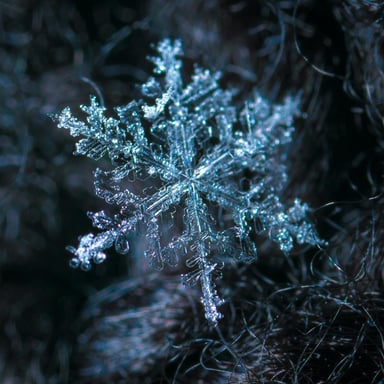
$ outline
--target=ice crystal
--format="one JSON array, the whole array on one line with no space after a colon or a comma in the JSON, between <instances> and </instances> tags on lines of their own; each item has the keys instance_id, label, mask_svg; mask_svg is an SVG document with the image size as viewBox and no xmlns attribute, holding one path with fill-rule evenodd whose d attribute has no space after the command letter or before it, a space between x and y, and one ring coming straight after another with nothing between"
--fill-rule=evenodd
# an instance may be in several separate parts
<instances>
[{"instance_id":1,"label":"ice crystal","mask_svg":"<svg viewBox=\"0 0 384 384\"><path fill-rule=\"evenodd\" d=\"M252 262L258 253L254 241L258 234L266 234L286 253L291 252L295 241L318 246L321 242L307 218L307 206L296 199L292 207L286 209L278 197L287 180L282 147L292 141L293 119L298 110L298 97L289 97L280 105L273 105L256 92L240 112L232 104L233 90L222 90L219 84L220 74L196 67L189 84L184 87L182 73L182 46L180 42L166 39L157 46L158 55L150 58L154 65L154 75L141 88L143 99L115 109L117 117L106 117L104 108L92 96L90 105L81 107L87 116L87 123L74 118L69 108L65 108L56 118L59 127L69 129L72 135L81 138L77 144L76 154L85 155L95 160L109 157L113 165L112 171L95 170L95 186L97 195L118 208L119 213L110 218L104 211L89 214L95 227L102 231L96 235L88 234L82 237L78 248L68 247L74 255L70 265L88 270L92 262L99 263L105 259L105 250L113 246L122 254L129 252L129 235L139 229L145 233L147 240L146 257L152 267L160 269L166 264L173 265L184 259L191 272L183 277L185 282L192 283L199 281L202 289L202 300L207 320L215 326L221 315L217 308L224 302L218 296L214 282L215 276L227 258ZM183 223L181 234L169 240L162 234L163 216L171 210L182 211ZM140 176L152 178L158 189L138 194L132 186Z\"/></svg>"}]
</instances>

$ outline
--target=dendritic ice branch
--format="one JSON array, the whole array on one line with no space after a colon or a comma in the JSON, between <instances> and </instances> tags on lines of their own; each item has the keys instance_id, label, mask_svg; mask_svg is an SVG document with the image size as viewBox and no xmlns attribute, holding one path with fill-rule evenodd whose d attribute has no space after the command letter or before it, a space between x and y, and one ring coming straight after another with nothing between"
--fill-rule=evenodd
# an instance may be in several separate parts
<instances>
[{"instance_id":1,"label":"dendritic ice branch","mask_svg":"<svg viewBox=\"0 0 384 384\"><path fill-rule=\"evenodd\" d=\"M256 258L257 251L254 239L260 234L266 234L286 253L291 252L295 241L300 244L321 245L321 241L307 218L307 205L296 199L292 207L285 208L278 197L287 180L282 147L292 141L293 120L299 109L297 97L289 97L280 105L272 105L256 92L240 112L231 104L235 90L222 90L219 84L220 74L196 67L189 85L183 85L181 57L183 53L181 42L165 39L157 47L157 56L150 58L154 65L154 75L141 87L143 99L116 109L116 117L106 117L104 108L92 96L90 105L80 107L87 116L87 122L79 121L67 107L55 117L59 127L69 129L72 136L81 138L77 144L76 154L85 155L95 160L108 157L114 166L111 171L95 170L95 186L97 195L118 208L119 213L110 218L104 211L89 214L95 227L101 230L97 235L89 234L82 237L78 248L68 247L74 255L71 261L72 266L88 270L92 262L99 263L105 259L105 250L113 246L123 255L129 251L129 236L134 230L144 231L147 239L146 257L152 267L160 269L166 264L173 265L184 260L191 273L183 277L186 283L201 283L203 303L207 320L214 326L221 316L217 308L224 302L218 296L214 282L215 276L228 258L249 262ZM171 210L181 212L183 219L181 234L167 241L162 231L163 216ZM150 192L136 193L134 188L129 188L141 177L150 178L157 187Z\"/></svg>"}]
</instances>

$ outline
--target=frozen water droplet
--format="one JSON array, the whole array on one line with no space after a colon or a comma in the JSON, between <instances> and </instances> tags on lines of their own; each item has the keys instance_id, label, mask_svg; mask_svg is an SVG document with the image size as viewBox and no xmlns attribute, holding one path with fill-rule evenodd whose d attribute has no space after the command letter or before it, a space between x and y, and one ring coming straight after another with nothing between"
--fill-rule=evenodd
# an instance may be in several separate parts
<instances>
[{"instance_id":1,"label":"frozen water droplet","mask_svg":"<svg viewBox=\"0 0 384 384\"><path fill-rule=\"evenodd\" d=\"M129 251L129 243L126 235L124 234L119 234L116 239L115 242L115 248L117 252L123 255L127 254Z\"/></svg>"},{"instance_id":2,"label":"frozen water droplet","mask_svg":"<svg viewBox=\"0 0 384 384\"><path fill-rule=\"evenodd\" d=\"M99 264L103 262L106 258L106 255L102 252L98 252L93 258L95 264Z\"/></svg>"},{"instance_id":3,"label":"frozen water droplet","mask_svg":"<svg viewBox=\"0 0 384 384\"><path fill-rule=\"evenodd\" d=\"M75 269L79 267L80 265L80 260L78 258L74 257L75 258L72 258L69 262L70 267Z\"/></svg>"},{"instance_id":4,"label":"frozen water droplet","mask_svg":"<svg viewBox=\"0 0 384 384\"><path fill-rule=\"evenodd\" d=\"M83 262L82 261L80 268L84 271L89 271L91 268L91 264L88 260Z\"/></svg>"}]
</instances>

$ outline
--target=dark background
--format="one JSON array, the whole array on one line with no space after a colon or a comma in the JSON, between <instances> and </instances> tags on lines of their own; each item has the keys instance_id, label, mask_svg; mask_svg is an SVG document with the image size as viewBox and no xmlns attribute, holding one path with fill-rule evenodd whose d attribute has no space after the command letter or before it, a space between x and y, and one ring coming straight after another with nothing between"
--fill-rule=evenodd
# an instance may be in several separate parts
<instances>
[{"instance_id":1,"label":"dark background","mask_svg":"<svg viewBox=\"0 0 384 384\"><path fill-rule=\"evenodd\" d=\"M383 5L377 1L317 1L313 0L291 1L150 0L142 1L66 1L18 0L0 2L0 383L248 383L378 383L383 376L382 225L383 89ZM273 101L280 102L285 95L302 92L302 115L297 121L295 143L289 151L287 164L290 181L283 197L288 200L296 196L313 206L312 219L329 245L322 253L312 249L297 250L291 258L283 257L267 242L261 243L259 260L251 265L234 265L225 270L218 289L230 300L223 306L224 318L217 330L208 327L200 306L198 289L180 286L179 271L150 272L141 257L111 255L106 262L87 273L69 268L66 246L77 242L77 236L93 230L85 212L104 208L93 192L93 162L73 156L74 139L56 127L49 115L60 112L66 105L79 112L79 105L88 102L90 94L101 94L108 108L127 103L138 95L136 84L145 81L152 71L146 57L153 52L150 46L165 37L181 38L185 49L184 67L188 78L195 63L223 73L223 86L239 88L239 102L256 88Z\"/></svg>"}]
</instances>

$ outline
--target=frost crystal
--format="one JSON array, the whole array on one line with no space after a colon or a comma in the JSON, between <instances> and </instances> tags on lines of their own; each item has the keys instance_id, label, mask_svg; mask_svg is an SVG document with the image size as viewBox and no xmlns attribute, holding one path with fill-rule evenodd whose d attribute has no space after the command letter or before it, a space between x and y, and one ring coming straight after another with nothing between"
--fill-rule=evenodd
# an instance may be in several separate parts
<instances>
[{"instance_id":1,"label":"frost crystal","mask_svg":"<svg viewBox=\"0 0 384 384\"><path fill-rule=\"evenodd\" d=\"M154 75L142 87L143 100L133 101L125 106L116 108L117 118L106 117L104 108L92 96L90 105L80 107L88 115L86 123L73 117L68 107L55 117L59 127L69 129L72 135L81 138L77 144L76 154L86 155L95 160L108 156L113 164L113 171L95 170L95 186L97 195L118 208L119 213L110 218L104 211L89 214L95 227L102 231L97 235L89 234L82 237L78 248L68 247L74 255L70 265L88 270L92 262L99 263L105 259L105 250L113 246L123 255L129 251L129 235L138 229L145 232L147 240L146 257L152 267L160 269L166 264L173 265L184 259L191 272L182 278L188 283L200 282L202 289L202 301L208 321L215 326L221 315L217 309L222 303L215 289L214 278L227 259L236 257L239 261L253 261L257 253L254 239L259 234L267 234L285 254L292 250L295 240L300 244L320 245L321 241L306 217L308 207L296 199L292 208L285 208L278 197L287 179L281 147L291 142L293 130L293 118L298 110L298 98L288 97L282 105L273 105L256 93L240 112L230 104L234 91L222 90L219 85L220 74L196 67L190 83L184 87L182 76L182 47L180 41L163 40L157 47L158 56L150 58L154 65ZM164 218L171 211L171 217L182 211L183 227L180 235L168 240L162 231ZM141 177L151 178L156 188L138 194L132 186Z\"/></svg>"}]
</instances>

